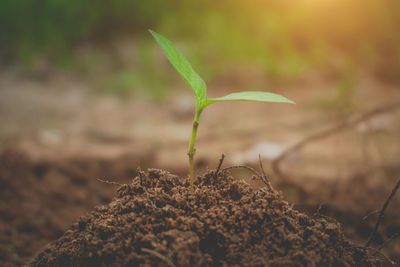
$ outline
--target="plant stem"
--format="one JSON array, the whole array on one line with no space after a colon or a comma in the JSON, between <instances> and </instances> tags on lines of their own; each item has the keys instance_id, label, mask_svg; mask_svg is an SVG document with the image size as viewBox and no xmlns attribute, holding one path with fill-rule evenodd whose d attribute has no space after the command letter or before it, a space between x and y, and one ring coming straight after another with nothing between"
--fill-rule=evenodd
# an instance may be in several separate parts
<instances>
[{"instance_id":1,"label":"plant stem","mask_svg":"<svg viewBox=\"0 0 400 267\"><path fill-rule=\"evenodd\" d=\"M196 111L195 117L193 122L192 131L191 137L187 154L188 154L189 160L189 174L190 184L193 188L194 176L194 156L196 152L196 150L194 147L196 139L199 122L200 115L202 111L202 109L198 110L197 108Z\"/></svg>"}]
</instances>

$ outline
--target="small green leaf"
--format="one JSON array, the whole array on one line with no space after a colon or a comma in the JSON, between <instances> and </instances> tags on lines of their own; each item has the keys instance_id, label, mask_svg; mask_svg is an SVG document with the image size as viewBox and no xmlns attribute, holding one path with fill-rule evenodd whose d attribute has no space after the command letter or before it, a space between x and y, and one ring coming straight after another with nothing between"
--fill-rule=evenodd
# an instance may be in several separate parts
<instances>
[{"instance_id":1,"label":"small green leaf","mask_svg":"<svg viewBox=\"0 0 400 267\"><path fill-rule=\"evenodd\" d=\"M149 30L162 49L169 61L188 84L192 89L194 93L198 106L202 106L206 98L206 85L202 78L195 72L191 65L179 51L175 47L168 39L161 35L151 30Z\"/></svg>"},{"instance_id":2,"label":"small green leaf","mask_svg":"<svg viewBox=\"0 0 400 267\"><path fill-rule=\"evenodd\" d=\"M203 104L206 106L213 103L224 101L248 101L269 102L277 102L294 104L296 103L292 101L283 96L276 94L267 92L253 91L248 91L246 92L238 92L227 95L219 98L215 98L207 99L205 103Z\"/></svg>"}]
</instances>

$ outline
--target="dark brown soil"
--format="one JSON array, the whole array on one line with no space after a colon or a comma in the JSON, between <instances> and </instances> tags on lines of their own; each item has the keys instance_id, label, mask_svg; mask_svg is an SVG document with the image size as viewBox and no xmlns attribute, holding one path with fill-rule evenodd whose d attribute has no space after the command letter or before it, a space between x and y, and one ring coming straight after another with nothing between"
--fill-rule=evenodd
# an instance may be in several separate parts
<instances>
[{"instance_id":1,"label":"dark brown soil","mask_svg":"<svg viewBox=\"0 0 400 267\"><path fill-rule=\"evenodd\" d=\"M114 177L121 178L121 181L128 181L128 177L133 177L136 172L130 159L112 161L80 159L73 161L40 161L34 162L23 154L6 148L0 155L0 266L19 266L32 258L35 252L51 241L61 236L67 227L77 220L79 216L93 209L96 205L108 203L111 199L115 191L115 187L99 182L95 178L110 179Z\"/></svg>"},{"instance_id":2,"label":"dark brown soil","mask_svg":"<svg viewBox=\"0 0 400 267\"><path fill-rule=\"evenodd\" d=\"M263 188L253 189L245 183L234 179L223 172L216 179L211 171L196 181L194 189L189 186L188 182L166 172L154 169L135 178L131 184L120 187L117 196L110 204L96 208L94 212L80 219L56 241L51 244L33 260L32 266L221 266L380 266L385 264L384 260L369 250L351 243L345 240L339 225L335 220L326 218L312 218L295 210L283 200L280 193Z\"/></svg>"},{"instance_id":3,"label":"dark brown soil","mask_svg":"<svg viewBox=\"0 0 400 267\"><path fill-rule=\"evenodd\" d=\"M284 191L285 199L295 204L296 208L308 214L313 214L319 209L320 213L336 219L344 226L344 232L346 236L352 240L364 244L373 230L378 216L378 212L389 195L400 176L400 166L396 165L389 165L379 168L375 172L371 172L357 174L349 178L338 181L326 181L314 178L308 181L305 176L302 184L281 184L280 188ZM377 247L382 247L382 252L396 262L400 263L400 214L399 210L400 204L400 194L397 192L385 212L383 220L377 232L374 236L372 246Z\"/></svg>"}]
</instances>

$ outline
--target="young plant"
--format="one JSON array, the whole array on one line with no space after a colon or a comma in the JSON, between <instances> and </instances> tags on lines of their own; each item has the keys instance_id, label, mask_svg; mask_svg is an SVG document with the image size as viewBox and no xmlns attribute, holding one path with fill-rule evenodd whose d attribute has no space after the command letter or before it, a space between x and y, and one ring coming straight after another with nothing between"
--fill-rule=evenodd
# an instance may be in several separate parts
<instances>
[{"instance_id":1,"label":"young plant","mask_svg":"<svg viewBox=\"0 0 400 267\"><path fill-rule=\"evenodd\" d=\"M277 102L294 104L294 102L280 95L272 93L256 91L237 92L218 98L206 98L206 85L202 78L196 73L189 62L184 57L174 46L170 41L163 36L151 30L149 30L157 42L161 47L168 60L192 89L196 100L196 107L192 130L189 146L187 154L189 158L189 171L190 183L193 187L194 169L194 156L196 152L195 145L200 116L205 107L211 104L223 101L247 101L270 102Z\"/></svg>"}]
</instances>

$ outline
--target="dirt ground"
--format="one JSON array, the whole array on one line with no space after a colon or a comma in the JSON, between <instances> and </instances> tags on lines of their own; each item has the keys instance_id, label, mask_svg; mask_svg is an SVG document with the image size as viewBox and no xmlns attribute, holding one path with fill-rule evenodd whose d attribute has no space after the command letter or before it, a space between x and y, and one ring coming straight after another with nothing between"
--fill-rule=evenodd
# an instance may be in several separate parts
<instances>
[{"instance_id":1,"label":"dirt ground","mask_svg":"<svg viewBox=\"0 0 400 267\"><path fill-rule=\"evenodd\" d=\"M164 169L181 176L186 176L186 152L193 105L191 95L184 90L179 90L175 99L170 97L161 103L146 102L138 99L123 99L93 93L85 82L75 77L60 75L44 81L41 77L28 77L23 79L12 73L0 73L0 150L0 198L1 203L0 234L0 266L17 266L29 260L48 243L60 237L68 227L97 205L109 203L118 186L101 182L96 178L127 184L136 176L138 165L144 170L150 167ZM283 148L315 132L328 127L350 116L400 99L400 91L397 86L370 79L366 76L355 87L351 105L343 106L337 100L335 83L324 80L302 81L295 85L278 85L275 90L296 101L297 105L270 105L247 103L228 103L212 106L204 112L199 129L196 164L198 173L215 168L222 152L227 156L224 165L244 164L258 167L258 153L262 156L266 169L275 187L283 191L284 199L294 204L294 208L312 216L321 205L320 213L338 220L347 239L361 244L365 242L376 220L376 213L362 221L365 215L380 208L400 175L400 111L377 117L366 123L311 144L294 154L284 162L283 169L289 180L278 180L267 163ZM396 195L388 209L373 246L378 247L385 242L383 252L394 260L400 261L400 240L390 238L400 232L400 218L398 212L400 197ZM217 96L233 90L231 78L210 84L210 96ZM235 178L247 177L248 173L239 170L233 173ZM242 89L250 78L235 82Z\"/></svg>"}]
</instances>

